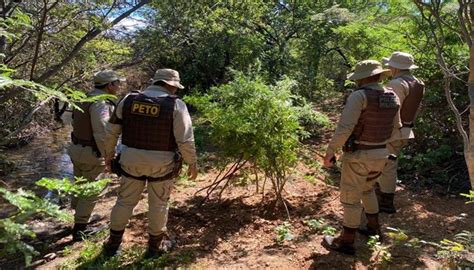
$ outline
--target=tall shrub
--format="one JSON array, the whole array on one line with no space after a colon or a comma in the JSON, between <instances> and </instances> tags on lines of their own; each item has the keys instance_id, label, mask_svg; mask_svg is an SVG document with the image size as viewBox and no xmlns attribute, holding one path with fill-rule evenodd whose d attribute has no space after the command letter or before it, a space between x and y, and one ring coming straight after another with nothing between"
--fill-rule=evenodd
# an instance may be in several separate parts
<instances>
[{"instance_id":1,"label":"tall shrub","mask_svg":"<svg viewBox=\"0 0 474 270\"><path fill-rule=\"evenodd\" d=\"M218 155L226 161L226 165L233 164L226 172L217 177L213 184L209 186L208 195L222 182L227 181L223 187L227 186L230 176L246 164L252 164L256 170L262 172L266 178L271 181L278 200L284 203L282 199L282 193L290 169L295 163L297 159L297 153L300 137L306 134L300 124L300 115L311 115L311 107L305 105L295 105L297 100L301 104L301 98L292 95L292 88L296 86L295 81L286 78L273 85L268 85L258 76L253 77L236 72L234 80L227 84L211 88L207 94L201 96L197 95L185 98L187 102L195 106L201 113L201 119L210 129L210 137L212 142L218 149Z\"/></svg>"}]
</instances>

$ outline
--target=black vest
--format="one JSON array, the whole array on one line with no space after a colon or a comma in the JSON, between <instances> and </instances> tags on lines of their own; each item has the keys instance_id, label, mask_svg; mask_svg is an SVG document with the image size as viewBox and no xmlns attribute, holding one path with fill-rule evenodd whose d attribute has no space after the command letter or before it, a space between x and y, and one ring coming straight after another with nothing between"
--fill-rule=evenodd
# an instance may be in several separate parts
<instances>
[{"instance_id":1,"label":"black vest","mask_svg":"<svg viewBox=\"0 0 474 270\"><path fill-rule=\"evenodd\" d=\"M122 143L127 146L139 149L161 151L176 151L177 147L173 130L173 116L175 104L177 96L155 97L150 97L140 93L132 93L123 101L122 120Z\"/></svg>"}]
</instances>

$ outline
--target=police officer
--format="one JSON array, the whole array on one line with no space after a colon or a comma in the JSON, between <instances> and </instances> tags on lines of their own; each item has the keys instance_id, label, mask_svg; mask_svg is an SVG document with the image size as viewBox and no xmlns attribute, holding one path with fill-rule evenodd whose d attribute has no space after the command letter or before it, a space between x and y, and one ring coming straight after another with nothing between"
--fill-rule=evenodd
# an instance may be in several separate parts
<instances>
[{"instance_id":1,"label":"police officer","mask_svg":"<svg viewBox=\"0 0 474 270\"><path fill-rule=\"evenodd\" d=\"M90 181L95 180L104 169L104 149L105 127L115 107L113 100L108 99L94 102L86 102L78 104L82 111L75 109L73 111L73 131L71 134L72 143L68 149L68 153L73 163L73 172L75 177L83 177ZM85 230L92 212L95 205L96 197L90 197L86 198L72 198L72 207L75 211L74 219L75 223L72 232L73 240L77 241L82 239L82 235ZM95 73L93 79L94 85L94 89L87 94L88 98L104 94L110 94L115 95L119 89L120 82L125 80L120 77L113 71L109 70L106 70Z\"/></svg>"},{"instance_id":2,"label":"police officer","mask_svg":"<svg viewBox=\"0 0 474 270\"><path fill-rule=\"evenodd\" d=\"M411 70L418 67L414 64L414 59L412 55L402 52L395 52L388 58L384 59L386 64L389 68L393 77L388 85L397 95L400 101L401 106L400 111L400 115L403 127L396 130L393 134L391 141L387 146L388 150L393 154L397 156L399 155L403 147L407 145L409 139L413 139L414 135L412 128L424 94L424 86L423 82L411 74ZM380 212L390 213L391 214L397 212L394 203L394 199L397 177L397 170L398 162L389 162L383 170L381 175L377 180L380 188L379 201Z\"/></svg>"},{"instance_id":3,"label":"police officer","mask_svg":"<svg viewBox=\"0 0 474 270\"><path fill-rule=\"evenodd\" d=\"M391 91L383 87L380 82L389 71L383 69L379 62L372 60L367 60L358 63L355 68L355 72L348 75L348 79L356 82L357 88L348 98L334 135L328 146L324 161L324 167L330 167L334 165L335 152L346 144L342 158L342 168L340 186L340 200L343 206L344 213L343 222L343 231L339 237L324 236L323 245L331 249L348 254L355 254L354 248L355 234L361 222L361 213L363 204L367 218L367 229L360 232L369 235L380 235L380 226L378 220L378 204L374 189L375 180L385 166L389 153L386 147L394 128L401 126L398 112L399 108L399 102L397 96Z\"/></svg>"},{"instance_id":4,"label":"police officer","mask_svg":"<svg viewBox=\"0 0 474 270\"><path fill-rule=\"evenodd\" d=\"M178 72L171 69L158 69L155 74L151 85L142 92L132 93L125 97L118 105L116 110L107 127L106 155L109 161L114 155L115 144L120 134L122 135L122 150L119 161L120 172L122 176L116 203L112 210L110 225L110 236L104 247L106 255L115 255L120 246L125 228L132 214L134 208L140 200L144 187L147 186L149 207L148 216L148 230L149 236L147 257L153 257L161 255L164 250L162 244L165 239L167 229L168 201L181 161L177 158L180 154L189 167L188 176L194 180L198 175L197 160L191 119L186 106L175 94L178 88L183 89Z\"/></svg>"}]
</instances>

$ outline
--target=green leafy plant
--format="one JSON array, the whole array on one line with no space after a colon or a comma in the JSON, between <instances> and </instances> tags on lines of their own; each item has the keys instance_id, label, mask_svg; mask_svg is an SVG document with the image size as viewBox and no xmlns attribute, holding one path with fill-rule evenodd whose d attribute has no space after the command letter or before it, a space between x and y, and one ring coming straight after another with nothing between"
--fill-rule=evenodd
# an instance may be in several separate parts
<instances>
[{"instance_id":1,"label":"green leafy plant","mask_svg":"<svg viewBox=\"0 0 474 270\"><path fill-rule=\"evenodd\" d=\"M75 181L73 183L70 179L66 178L61 179L43 178L37 181L36 185L43 187L49 190L53 190L57 192L59 196L63 197L68 195L72 195L76 197L88 197L99 194L107 185L112 180L108 179L101 179L94 181L89 181L82 177L75 177Z\"/></svg>"},{"instance_id":2,"label":"green leafy plant","mask_svg":"<svg viewBox=\"0 0 474 270\"><path fill-rule=\"evenodd\" d=\"M16 192L11 192L3 188L0 188L0 192L5 200L13 206L15 207L15 211L7 218L0 219L0 243L3 247L0 253L3 256L20 252L25 256L25 261L27 265L31 262L32 256L37 254L37 253L32 246L23 241L24 237L34 238L37 235L26 225L27 221L32 219L39 214L54 217L61 221L71 221L72 217L59 209L59 206L41 198L37 197L34 193L20 189Z\"/></svg>"},{"instance_id":3,"label":"green leafy plant","mask_svg":"<svg viewBox=\"0 0 474 270\"><path fill-rule=\"evenodd\" d=\"M315 233L319 233L325 235L335 235L337 231L338 230L334 227L328 224L326 220L322 218L318 218L320 219L312 219L304 221L304 224L309 227L312 232Z\"/></svg>"},{"instance_id":4,"label":"green leafy plant","mask_svg":"<svg viewBox=\"0 0 474 270\"><path fill-rule=\"evenodd\" d=\"M294 237L291 231L292 227L290 223L288 222L284 222L283 224L276 227L275 229L276 235L275 240L278 244L282 244L285 241L290 241L294 239Z\"/></svg>"},{"instance_id":5,"label":"green leafy plant","mask_svg":"<svg viewBox=\"0 0 474 270\"><path fill-rule=\"evenodd\" d=\"M9 191L0 187L0 194L13 208L6 218L0 219L0 244L2 248L0 251L0 255L3 256L20 252L24 255L26 265L29 265L34 255L39 253L24 240L37 237L34 232L28 225L28 222L38 217L39 215L54 218L60 221L68 222L72 221L72 216L61 210L59 206L45 199L39 197L32 192L20 189L15 192ZM99 194L110 180L106 179L86 183L83 179L79 179L75 184L71 183L69 179L59 179L43 178L37 182L37 185L56 192L62 196L67 196L71 195L80 197L85 196L90 196Z\"/></svg>"},{"instance_id":6,"label":"green leafy plant","mask_svg":"<svg viewBox=\"0 0 474 270\"><path fill-rule=\"evenodd\" d=\"M336 228L329 225L327 225L323 228L322 233L325 235L330 235L334 236L336 234L337 230Z\"/></svg>"},{"instance_id":7,"label":"green leafy plant","mask_svg":"<svg viewBox=\"0 0 474 270\"><path fill-rule=\"evenodd\" d=\"M409 238L407 234L402 230L398 228L388 227L386 228L390 231L388 233L387 231L387 236L392 239L393 239L395 244L401 244L407 242Z\"/></svg>"},{"instance_id":8,"label":"green leafy plant","mask_svg":"<svg viewBox=\"0 0 474 270\"><path fill-rule=\"evenodd\" d=\"M384 245L379 241L379 237L380 236L376 235L374 236L370 236L370 237L367 243L369 247L372 251L372 256L371 260L375 265L379 265L383 267L386 267L391 261L392 256L390 252L390 246L386 245Z\"/></svg>"},{"instance_id":9,"label":"green leafy plant","mask_svg":"<svg viewBox=\"0 0 474 270\"><path fill-rule=\"evenodd\" d=\"M463 259L466 254L474 252L474 233L469 231L463 231L457 234L453 238L453 240L445 239L442 240L438 243L428 242L432 245L438 248L437 255L441 258L445 259L447 264L453 266L457 266L462 263Z\"/></svg>"},{"instance_id":10,"label":"green leafy plant","mask_svg":"<svg viewBox=\"0 0 474 270\"><path fill-rule=\"evenodd\" d=\"M465 258L467 254L474 252L474 233L469 231L463 231L455 235L452 240L448 239L444 239L438 242L427 241L414 237L408 236L403 230L396 228L388 227L387 229L391 231L387 233L388 237L394 240L394 245L398 245L402 244L405 246L417 249L421 247L421 245L429 245L435 247L437 250L437 256L445 260L444 264L452 268L455 268L461 265L465 262Z\"/></svg>"},{"instance_id":11,"label":"green leafy plant","mask_svg":"<svg viewBox=\"0 0 474 270\"><path fill-rule=\"evenodd\" d=\"M468 201L466 202L467 204L472 203L474 203L474 190L470 190L468 194L466 193L461 193L460 195L465 197L468 198Z\"/></svg>"},{"instance_id":12,"label":"green leafy plant","mask_svg":"<svg viewBox=\"0 0 474 270\"><path fill-rule=\"evenodd\" d=\"M287 179L288 173L297 160L297 153L300 137L306 135L299 121L303 108L295 105L291 90L296 85L295 81L286 78L273 85L267 85L259 75L248 76L236 71L234 80L218 87L214 87L205 95L188 96L185 100L197 108L201 112L200 119L210 130L210 140L218 148L218 155L223 159L223 170L210 186L206 187L209 196L224 181L224 187L228 186L229 181L235 173L249 163L264 174L266 178L270 180L277 196L278 201L283 201L281 194Z\"/></svg>"}]
</instances>

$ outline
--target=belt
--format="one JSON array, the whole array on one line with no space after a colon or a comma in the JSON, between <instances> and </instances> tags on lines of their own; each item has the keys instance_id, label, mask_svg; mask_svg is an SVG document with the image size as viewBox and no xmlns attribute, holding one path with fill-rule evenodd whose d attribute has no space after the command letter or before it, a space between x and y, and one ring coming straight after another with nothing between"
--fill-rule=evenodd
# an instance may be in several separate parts
<instances>
[{"instance_id":1,"label":"belt","mask_svg":"<svg viewBox=\"0 0 474 270\"><path fill-rule=\"evenodd\" d=\"M403 127L413 128L414 126L414 124L413 123L407 124L408 123L403 123L402 126Z\"/></svg>"},{"instance_id":2,"label":"belt","mask_svg":"<svg viewBox=\"0 0 474 270\"><path fill-rule=\"evenodd\" d=\"M175 177L174 172L175 171L172 171L164 176L158 177L140 176L139 177L132 175L128 174L125 170L123 170L120 165L119 169L120 171L120 175L121 175L138 180L152 182L169 180Z\"/></svg>"},{"instance_id":3,"label":"belt","mask_svg":"<svg viewBox=\"0 0 474 270\"><path fill-rule=\"evenodd\" d=\"M386 144L380 145L368 145L360 144L356 144L356 147L354 147L358 150L364 150L381 149L386 148Z\"/></svg>"},{"instance_id":4,"label":"belt","mask_svg":"<svg viewBox=\"0 0 474 270\"><path fill-rule=\"evenodd\" d=\"M75 136L73 132L71 132L71 139L72 143L76 145L80 145L84 147L88 146L92 148L93 152L95 153L98 158L102 157L101 156L100 150L99 150L97 145L95 142L95 140L86 140L80 139Z\"/></svg>"},{"instance_id":5,"label":"belt","mask_svg":"<svg viewBox=\"0 0 474 270\"><path fill-rule=\"evenodd\" d=\"M135 176L128 173L122 168L120 162L119 163L120 158L120 154L115 157L112 161L111 168L112 166L112 172L116 173L119 176L123 176L131 178L138 180L152 182L163 181L175 178L175 177L179 176L180 171L182 166L182 162L183 160L180 153L176 153L174 159L174 165L173 170L169 173L163 176L159 177L152 177L144 175L140 176Z\"/></svg>"}]
</instances>

